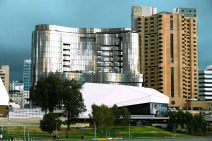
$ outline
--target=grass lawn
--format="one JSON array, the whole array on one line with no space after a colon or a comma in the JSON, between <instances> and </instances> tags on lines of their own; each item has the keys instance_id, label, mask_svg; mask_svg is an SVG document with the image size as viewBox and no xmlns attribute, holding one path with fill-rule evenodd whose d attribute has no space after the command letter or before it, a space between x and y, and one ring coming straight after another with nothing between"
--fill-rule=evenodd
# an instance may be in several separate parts
<instances>
[{"instance_id":1,"label":"grass lawn","mask_svg":"<svg viewBox=\"0 0 212 141\"><path fill-rule=\"evenodd\" d=\"M191 137L191 136L184 134L172 133L165 130L154 127L148 126L131 126L131 136L132 138L151 137L155 138L172 137ZM66 128L62 128L58 133L60 137L60 138L64 138L68 137L69 138L78 138L78 139L82 136L84 136L84 138L94 138L94 133L92 128L72 128L68 131L67 132ZM129 136L129 130L128 126L115 126L110 129L112 130L105 131L101 132L103 133L97 132L97 137L101 138L108 137L119 137L128 138ZM12 137L15 138L23 138L24 136L24 127L4 127L4 132L3 136L4 138L8 138ZM25 138L29 137L27 136L35 138L39 137L44 138L51 138L51 137L48 133L41 131L39 127L38 126L35 126L31 127L25 127Z\"/></svg>"}]
</instances>

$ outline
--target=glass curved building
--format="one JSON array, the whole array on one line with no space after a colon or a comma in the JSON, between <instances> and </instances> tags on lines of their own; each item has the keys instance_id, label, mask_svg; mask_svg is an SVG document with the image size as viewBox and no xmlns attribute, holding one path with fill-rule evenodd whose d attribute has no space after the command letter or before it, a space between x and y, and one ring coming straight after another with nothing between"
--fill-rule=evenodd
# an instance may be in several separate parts
<instances>
[{"instance_id":1,"label":"glass curved building","mask_svg":"<svg viewBox=\"0 0 212 141\"><path fill-rule=\"evenodd\" d=\"M121 83L133 85L142 85L142 75L140 74L140 70L138 37L138 33L131 32L129 28L71 28L53 25L37 25L32 35L32 81L34 85L42 75L46 75L50 72L56 72L60 73L66 77L71 79L74 78L83 82L115 83Z\"/></svg>"}]
</instances>

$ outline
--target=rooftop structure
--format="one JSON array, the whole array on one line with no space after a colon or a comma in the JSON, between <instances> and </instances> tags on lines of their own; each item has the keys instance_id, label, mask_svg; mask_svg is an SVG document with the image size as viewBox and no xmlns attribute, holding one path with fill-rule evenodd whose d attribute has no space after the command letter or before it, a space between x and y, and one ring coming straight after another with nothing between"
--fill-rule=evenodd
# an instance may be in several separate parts
<instances>
[{"instance_id":1,"label":"rooftop structure","mask_svg":"<svg viewBox=\"0 0 212 141\"><path fill-rule=\"evenodd\" d=\"M131 13L131 23L132 27L131 27L133 31L137 31L138 28L136 22L138 17L143 16L152 16L152 15L157 13L157 8L152 7L150 6L142 5L138 5L136 6L132 6Z\"/></svg>"},{"instance_id":2,"label":"rooftop structure","mask_svg":"<svg viewBox=\"0 0 212 141\"><path fill-rule=\"evenodd\" d=\"M197 9L195 8L174 8L173 11L173 13L179 13L183 14L187 17L197 17Z\"/></svg>"}]
</instances>

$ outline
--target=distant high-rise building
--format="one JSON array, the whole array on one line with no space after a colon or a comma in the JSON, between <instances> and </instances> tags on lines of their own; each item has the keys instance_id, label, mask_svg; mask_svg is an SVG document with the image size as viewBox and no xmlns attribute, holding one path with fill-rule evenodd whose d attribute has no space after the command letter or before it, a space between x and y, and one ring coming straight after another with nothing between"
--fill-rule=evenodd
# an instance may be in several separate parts
<instances>
[{"instance_id":1,"label":"distant high-rise building","mask_svg":"<svg viewBox=\"0 0 212 141\"><path fill-rule=\"evenodd\" d=\"M175 11L182 11L180 12L172 12L174 13L164 12L159 13L149 16L140 16L135 20L137 29L136 31L139 33L139 42L141 58L140 57L141 66L140 70L143 75L144 79L144 86L153 88L158 90L170 97L170 102L169 106L178 108L181 107L185 107L186 100L197 98L198 78L198 52L197 19L196 15L189 14L185 11L181 10L172 10Z\"/></svg>"},{"instance_id":2,"label":"distant high-rise building","mask_svg":"<svg viewBox=\"0 0 212 141\"><path fill-rule=\"evenodd\" d=\"M1 65L0 72L0 76L7 91L8 93L9 91L9 66L7 65L3 65L2 67Z\"/></svg>"},{"instance_id":3,"label":"distant high-rise building","mask_svg":"<svg viewBox=\"0 0 212 141\"><path fill-rule=\"evenodd\" d=\"M199 71L199 99L202 100L212 101L212 65L211 65L209 66L208 66L206 70L203 70Z\"/></svg>"},{"instance_id":4,"label":"distant high-rise building","mask_svg":"<svg viewBox=\"0 0 212 141\"><path fill-rule=\"evenodd\" d=\"M131 32L130 29L124 28L71 28L53 25L37 25L33 33L32 48L32 73L33 83L34 85L42 75L46 75L51 72L57 73L64 74L66 78L81 80L85 82L113 83L118 83L136 85L141 85L142 80L141 77L140 72L138 40L138 33Z\"/></svg>"},{"instance_id":5,"label":"distant high-rise building","mask_svg":"<svg viewBox=\"0 0 212 141\"><path fill-rule=\"evenodd\" d=\"M131 23L132 27L131 27L133 31L138 31L136 30L140 27L137 27L137 18L141 16L152 16L152 15L157 13L157 8L156 8L149 6L139 5L137 6L132 6L131 13Z\"/></svg>"},{"instance_id":6,"label":"distant high-rise building","mask_svg":"<svg viewBox=\"0 0 212 141\"><path fill-rule=\"evenodd\" d=\"M31 86L31 59L26 59L28 60L24 60L23 76L24 90L25 91L29 91Z\"/></svg>"}]
</instances>

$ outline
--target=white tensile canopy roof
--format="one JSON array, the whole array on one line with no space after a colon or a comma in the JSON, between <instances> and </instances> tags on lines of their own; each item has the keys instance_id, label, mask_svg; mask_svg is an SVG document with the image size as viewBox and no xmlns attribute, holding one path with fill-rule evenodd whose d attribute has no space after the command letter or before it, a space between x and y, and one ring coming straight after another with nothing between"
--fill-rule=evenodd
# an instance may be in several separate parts
<instances>
[{"instance_id":1,"label":"white tensile canopy roof","mask_svg":"<svg viewBox=\"0 0 212 141\"><path fill-rule=\"evenodd\" d=\"M9 96L7 91L0 77L0 106L4 105L7 106L8 106L9 100Z\"/></svg>"},{"instance_id":2,"label":"white tensile canopy roof","mask_svg":"<svg viewBox=\"0 0 212 141\"><path fill-rule=\"evenodd\" d=\"M169 97L154 89L134 86L120 85L109 84L89 83L85 83L82 87L81 92L83 96L85 106L87 111L81 114L79 118L89 118L89 113L90 115L92 110L91 106L94 104L98 105L102 105L103 104L108 106L112 106L115 104L119 107L134 105L140 104L153 102L154 103L159 103L168 104L169 102Z\"/></svg>"}]
</instances>

